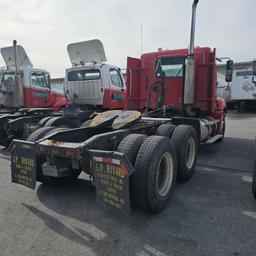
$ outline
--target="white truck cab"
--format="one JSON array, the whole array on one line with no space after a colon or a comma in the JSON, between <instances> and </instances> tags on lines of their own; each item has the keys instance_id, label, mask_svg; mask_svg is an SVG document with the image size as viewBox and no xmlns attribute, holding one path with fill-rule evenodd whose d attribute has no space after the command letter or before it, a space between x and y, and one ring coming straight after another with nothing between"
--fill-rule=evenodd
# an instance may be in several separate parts
<instances>
[{"instance_id":1,"label":"white truck cab","mask_svg":"<svg viewBox=\"0 0 256 256\"><path fill-rule=\"evenodd\" d=\"M72 66L73 67L66 70L65 81L65 92L69 100L74 104L88 106L108 108L124 108L125 102L125 96L126 88L125 81L120 69L116 66L105 63L107 61L103 45L100 40L93 40L69 44L67 49Z\"/></svg>"}]
</instances>

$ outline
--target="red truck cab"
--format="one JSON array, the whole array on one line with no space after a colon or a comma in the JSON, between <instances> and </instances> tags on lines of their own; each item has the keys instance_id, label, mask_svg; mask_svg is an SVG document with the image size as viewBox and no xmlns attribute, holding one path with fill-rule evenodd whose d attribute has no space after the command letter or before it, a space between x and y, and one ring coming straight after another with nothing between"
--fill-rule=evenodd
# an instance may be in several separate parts
<instances>
[{"instance_id":1,"label":"red truck cab","mask_svg":"<svg viewBox=\"0 0 256 256\"><path fill-rule=\"evenodd\" d=\"M181 111L185 104L183 101L185 76L185 63L188 56L188 49L180 49L178 50L167 50L149 53L142 55L141 59L137 59L128 57L127 64L127 81L128 103L128 108L137 109L142 109L146 107L146 105L148 94L148 86L158 82L165 84L164 98L161 105L170 105ZM217 82L216 71L216 55L215 51L205 47L201 48L197 47L194 52L195 64L195 82L194 103L188 106L193 110L209 114L215 113L217 109L216 86ZM149 105L150 110L157 108L157 98L161 96L161 89L156 89L152 94L152 98Z\"/></svg>"},{"instance_id":2,"label":"red truck cab","mask_svg":"<svg viewBox=\"0 0 256 256\"><path fill-rule=\"evenodd\" d=\"M46 70L34 68L28 56L23 47L18 45L9 47L1 48L1 53L6 65L6 69L3 72L0 87L0 102L1 108L13 109L24 108L47 108L51 107L54 111L58 111L62 107L64 107L67 103L66 97L64 96L64 92L56 92L51 89L50 80L50 74ZM16 55L14 49L16 46Z\"/></svg>"},{"instance_id":3,"label":"red truck cab","mask_svg":"<svg viewBox=\"0 0 256 256\"><path fill-rule=\"evenodd\" d=\"M185 103L185 90L186 70L187 60L189 56L189 49L165 50L143 54L140 59L128 57L127 62L127 109L144 109L155 110L164 106L168 106L173 108L174 112L187 116L202 117L210 116L219 120L218 125L219 130L226 110L226 105L224 100L216 97L217 78L216 71L216 51L206 47L198 47L194 49L193 57L195 65L194 88L192 95L192 103ZM150 100L148 97L150 89L151 93Z\"/></svg>"}]
</instances>

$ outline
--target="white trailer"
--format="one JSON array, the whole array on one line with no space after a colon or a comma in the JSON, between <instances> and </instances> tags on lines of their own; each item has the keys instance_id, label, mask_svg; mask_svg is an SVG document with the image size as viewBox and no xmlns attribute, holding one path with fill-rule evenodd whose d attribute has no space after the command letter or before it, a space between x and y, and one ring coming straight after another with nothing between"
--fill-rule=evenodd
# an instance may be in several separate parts
<instances>
[{"instance_id":1,"label":"white trailer","mask_svg":"<svg viewBox=\"0 0 256 256\"><path fill-rule=\"evenodd\" d=\"M252 61L248 61L246 62L240 62L234 63L233 68L232 82L226 82L224 78L226 65L222 64L217 66L218 74L217 96L225 98L228 108L229 109L235 108L236 109L256 109L256 84L252 80L253 76L252 67Z\"/></svg>"},{"instance_id":2,"label":"white trailer","mask_svg":"<svg viewBox=\"0 0 256 256\"><path fill-rule=\"evenodd\" d=\"M238 70L234 72L233 77L232 87L231 94L231 100L242 100L240 101L247 100L256 100L256 88L255 84L252 83L252 70L248 70L244 69L245 70Z\"/></svg>"},{"instance_id":3,"label":"white trailer","mask_svg":"<svg viewBox=\"0 0 256 256\"><path fill-rule=\"evenodd\" d=\"M230 103L235 107L240 109L241 108L256 108L256 83L255 85L252 81L253 74L252 76L252 69L240 69L242 70L238 70L234 71L233 76L231 87L231 99Z\"/></svg>"}]
</instances>

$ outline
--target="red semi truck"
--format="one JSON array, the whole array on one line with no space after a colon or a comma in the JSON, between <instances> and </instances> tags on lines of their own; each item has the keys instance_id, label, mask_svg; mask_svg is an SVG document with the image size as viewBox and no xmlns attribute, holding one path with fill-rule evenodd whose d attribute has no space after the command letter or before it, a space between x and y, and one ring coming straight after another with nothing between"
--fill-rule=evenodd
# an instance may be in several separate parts
<instances>
[{"instance_id":1,"label":"red semi truck","mask_svg":"<svg viewBox=\"0 0 256 256\"><path fill-rule=\"evenodd\" d=\"M216 97L216 61L215 50L205 47L194 48L195 17L198 0L193 1L190 49L160 51L142 55L140 59L128 58L125 98L117 97L111 90L108 98L108 90L104 88L100 91L102 95L103 103L109 106L105 98L114 99L121 102L125 101L125 107L130 110L114 110L103 112L90 119L80 128L58 131L47 135L50 127L44 127L31 134L27 141L14 140L10 146L12 154L12 181L34 189L37 181L47 184L56 185L63 185L75 180L82 171L86 172L95 186L97 200L103 204L125 213L130 213L130 201L133 201L136 206L147 211L159 212L166 207L173 191L176 180L188 181L193 175L195 168L199 144L219 142L224 138L226 105L224 100ZM229 69L227 74L233 71Z\"/></svg>"},{"instance_id":2,"label":"red semi truck","mask_svg":"<svg viewBox=\"0 0 256 256\"><path fill-rule=\"evenodd\" d=\"M34 68L26 52L22 46L18 45L14 39L13 46L1 48L1 54L7 67L3 71L0 90L1 99L0 104L1 108L0 109L1 112L8 112L12 113L21 108L52 108L56 111L65 106L67 103L64 93L53 91L50 85L50 74L46 70Z\"/></svg>"},{"instance_id":3,"label":"red semi truck","mask_svg":"<svg viewBox=\"0 0 256 256\"><path fill-rule=\"evenodd\" d=\"M46 70L34 68L26 52L23 47L19 45L14 41L13 46L1 48L1 53L6 65L6 68L2 70L0 78L0 145L7 146L13 137L21 138L23 133L23 127L26 122L36 122L48 115L53 111L57 111L61 108L65 107L67 103L67 100L63 93L52 90L50 83L50 74Z\"/></svg>"}]
</instances>

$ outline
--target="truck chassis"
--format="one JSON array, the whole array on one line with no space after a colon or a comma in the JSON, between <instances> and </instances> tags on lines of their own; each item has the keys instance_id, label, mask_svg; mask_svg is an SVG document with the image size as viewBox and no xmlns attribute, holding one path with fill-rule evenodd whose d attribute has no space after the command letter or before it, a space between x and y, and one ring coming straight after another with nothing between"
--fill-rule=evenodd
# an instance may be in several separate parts
<instances>
[{"instance_id":1,"label":"truck chassis","mask_svg":"<svg viewBox=\"0 0 256 256\"><path fill-rule=\"evenodd\" d=\"M125 214L130 213L130 199L138 208L153 212L159 212L166 207L173 191L176 180L188 181L192 176L195 168L200 131L196 131L197 127L187 124L185 118L182 124L175 126L176 118L153 118L141 117L141 113L136 111L107 111L96 116L87 127L57 132L38 140L35 136L34 141L25 141L13 140L10 146L12 154L12 181L34 189L37 181L47 184L56 185L65 185L75 180L83 170L90 176L92 183L96 188L97 201L116 209Z\"/></svg>"}]
</instances>

